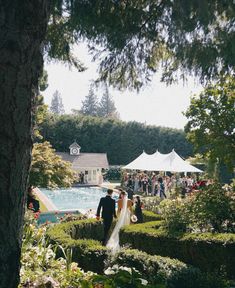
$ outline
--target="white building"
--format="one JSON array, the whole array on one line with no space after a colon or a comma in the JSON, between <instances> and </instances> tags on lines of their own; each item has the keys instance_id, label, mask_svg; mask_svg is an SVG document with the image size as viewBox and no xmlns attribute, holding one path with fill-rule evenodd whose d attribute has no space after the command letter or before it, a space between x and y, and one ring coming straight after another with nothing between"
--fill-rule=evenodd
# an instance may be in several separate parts
<instances>
[{"instance_id":1,"label":"white building","mask_svg":"<svg viewBox=\"0 0 235 288\"><path fill-rule=\"evenodd\" d=\"M102 169L107 169L110 167L109 166L106 153L80 153L80 151L81 147L75 142L69 146L70 152L66 153L67 152L57 152L56 154L62 157L62 159L71 163L72 165L72 169L75 170L78 175L82 172L84 175L84 183L87 184L95 185L102 184L103 180L102 173Z\"/></svg>"}]
</instances>

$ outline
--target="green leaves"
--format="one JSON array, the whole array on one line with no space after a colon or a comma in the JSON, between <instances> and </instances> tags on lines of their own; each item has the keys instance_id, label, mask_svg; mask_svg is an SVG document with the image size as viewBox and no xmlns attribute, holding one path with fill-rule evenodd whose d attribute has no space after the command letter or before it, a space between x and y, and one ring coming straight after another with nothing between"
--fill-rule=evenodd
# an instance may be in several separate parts
<instances>
[{"instance_id":1,"label":"green leaves","mask_svg":"<svg viewBox=\"0 0 235 288\"><path fill-rule=\"evenodd\" d=\"M72 45L86 39L90 48L90 51L100 64L99 72L100 72L99 80L104 81L120 89L126 88L139 89L151 80L153 73L161 68L163 81L170 82L193 74L199 77L202 82L218 78L221 72L228 75L234 72L235 63L234 34L235 4L230 0L202 0L198 2L193 0L159 1L140 0L136 1L113 1L91 0L87 1L75 0L68 0L64 1L55 1L52 10L45 46L45 50L49 58L67 61L71 64L77 66L79 70L83 69L81 63L72 55L71 50Z\"/></svg>"},{"instance_id":2,"label":"green leaves","mask_svg":"<svg viewBox=\"0 0 235 288\"><path fill-rule=\"evenodd\" d=\"M35 186L52 188L61 187L70 187L75 180L75 176L73 171L69 162L63 161L61 157L56 155L55 151L52 147L49 142L44 142L42 143L35 143L33 149L32 154L32 158L30 176L30 184Z\"/></svg>"},{"instance_id":3,"label":"green leaves","mask_svg":"<svg viewBox=\"0 0 235 288\"><path fill-rule=\"evenodd\" d=\"M231 77L227 78L222 78L217 84L208 86L205 89L198 97L194 96L191 100L191 104L185 114L188 119L188 123L185 127L187 137L194 145L195 150L204 154L208 154L210 159L216 162L223 162L230 170L234 166L235 152L235 129L234 131L235 123L235 79Z\"/></svg>"}]
</instances>

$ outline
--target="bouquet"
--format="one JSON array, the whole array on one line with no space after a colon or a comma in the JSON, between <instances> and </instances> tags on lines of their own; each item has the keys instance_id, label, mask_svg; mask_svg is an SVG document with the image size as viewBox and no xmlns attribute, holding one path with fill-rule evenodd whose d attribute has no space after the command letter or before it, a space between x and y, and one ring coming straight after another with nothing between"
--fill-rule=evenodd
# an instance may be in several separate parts
<instances>
[{"instance_id":1,"label":"bouquet","mask_svg":"<svg viewBox=\"0 0 235 288\"><path fill-rule=\"evenodd\" d=\"M136 223L138 221L138 217L137 219L136 215L132 215L131 217L131 221L132 223Z\"/></svg>"}]
</instances>

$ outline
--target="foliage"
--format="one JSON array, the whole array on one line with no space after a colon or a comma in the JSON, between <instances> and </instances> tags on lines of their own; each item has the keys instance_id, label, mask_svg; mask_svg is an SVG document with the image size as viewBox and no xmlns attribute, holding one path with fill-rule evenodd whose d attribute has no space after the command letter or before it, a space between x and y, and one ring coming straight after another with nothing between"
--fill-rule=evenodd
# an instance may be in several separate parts
<instances>
[{"instance_id":1,"label":"foliage","mask_svg":"<svg viewBox=\"0 0 235 288\"><path fill-rule=\"evenodd\" d=\"M89 261L86 262L86 268L101 273L104 268L104 261L106 261L106 273L110 275L110 283L115 280L120 286L125 284L118 281L126 281L126 288L132 280L134 269L138 270L140 275L134 273L136 275L134 283L138 284L140 278L146 279L154 287L189 288L204 287L202 288L226 287L225 285L217 286L219 279L214 279L213 285L207 281L207 276L201 273L199 270L177 260L159 256L152 256L138 250L122 249L117 255L109 256L106 248L96 243L98 241L88 240L92 238L100 239L100 234L102 230L98 231L99 227L102 229L101 222L90 218L89 220L79 221L72 223L59 224L51 228L48 232L50 239L59 243L63 246L64 251L68 251L69 255L71 255L69 251L73 248L73 253L72 257L74 261L78 262L80 266L84 268L85 261L89 258ZM153 236L154 232L161 222L150 222L152 223L132 225L125 227L133 231L142 231L133 236L130 232L130 242L126 242L127 245L131 244L134 246L141 242L142 244L141 250L150 249L161 249L163 247L167 248L168 243L164 244L164 242L156 248L151 239L144 237L148 242L141 241L141 235L145 234L149 237ZM124 271L129 271L130 275L122 271L117 275L115 271L111 268L113 265L124 266ZM103 276L98 276L99 283L103 283ZM100 262L100 255L103 255L103 262ZM79 247L82 247L83 251L78 252ZM56 256L63 256L63 252ZM133 245L134 236L136 241ZM172 246L169 247L171 253ZM75 237L77 240L70 239ZM67 254L63 257L67 258Z\"/></svg>"},{"instance_id":2,"label":"foliage","mask_svg":"<svg viewBox=\"0 0 235 288\"><path fill-rule=\"evenodd\" d=\"M99 103L98 108L98 116L101 117L111 118L118 119L119 117L118 113L116 109L115 104L112 98L112 97L109 92L107 84L105 84L105 89L102 97Z\"/></svg>"},{"instance_id":3,"label":"foliage","mask_svg":"<svg viewBox=\"0 0 235 288\"><path fill-rule=\"evenodd\" d=\"M234 51L233 47L234 35L233 31L235 10L233 1L211 0L200 1L200 5L195 0L173 1L115 1L108 1L104 2L100 0L91 1L56 1L52 8L51 19L45 43L45 51L50 58L65 61L76 66L79 70L83 69L80 62L72 55L72 45L86 39L90 48L90 52L100 61L99 79L108 81L108 83L121 89L127 87L139 89L150 80L153 73L161 68L163 81L171 82L177 79L185 79L186 74L199 76L202 81L218 78L221 73L230 74L234 73Z\"/></svg>"},{"instance_id":4,"label":"foliage","mask_svg":"<svg viewBox=\"0 0 235 288\"><path fill-rule=\"evenodd\" d=\"M79 214L65 213L63 217L61 217L57 220L59 220L59 223L64 223L72 221L75 221L88 219L88 216L85 214Z\"/></svg>"},{"instance_id":5,"label":"foliage","mask_svg":"<svg viewBox=\"0 0 235 288\"><path fill-rule=\"evenodd\" d=\"M109 283L110 287L131 288L147 287L148 288L153 287L152 285L148 285L148 281L144 279L141 278L141 274L134 268L125 267L116 265L110 267L104 271L105 275L107 275L106 278L109 277ZM105 278L105 277L98 276L96 279L99 283L103 284L104 283L102 278L106 279Z\"/></svg>"},{"instance_id":6,"label":"foliage","mask_svg":"<svg viewBox=\"0 0 235 288\"><path fill-rule=\"evenodd\" d=\"M149 287L141 284L141 280L139 279L140 273L129 271L129 268L123 267L116 267L115 278L113 274L102 275L98 275L91 272L86 273L78 267L78 263L72 262L73 249L65 249L61 246L59 247L63 254L63 258L56 259L55 247L47 243L45 236L47 230L47 226L37 227L33 219L33 216L28 214L25 222L21 262L22 266L20 271L21 277L19 288L28 287L58 287L65 288L69 287L96 288L101 284L105 287L114 288L121 284L124 285L118 287L128 287L130 283L135 285L129 287Z\"/></svg>"},{"instance_id":7,"label":"foliage","mask_svg":"<svg viewBox=\"0 0 235 288\"><path fill-rule=\"evenodd\" d=\"M165 227L169 233L173 233L190 231L213 232L235 232L235 225L234 227L235 217L234 192L228 192L218 183L206 187L201 191L196 192L194 195L185 199L167 200L162 201L159 208L165 224Z\"/></svg>"},{"instance_id":8,"label":"foliage","mask_svg":"<svg viewBox=\"0 0 235 288\"><path fill-rule=\"evenodd\" d=\"M171 288L212 288L219 287L217 288L227 287L226 281L214 276L214 278L212 275L203 273L198 269L174 259L154 255L150 255L135 249L126 249L121 251L116 255L112 258L112 263L115 263L138 269L142 274L149 282L153 284L153 287L163 287L158 284L161 283L164 287Z\"/></svg>"},{"instance_id":9,"label":"foliage","mask_svg":"<svg viewBox=\"0 0 235 288\"><path fill-rule=\"evenodd\" d=\"M235 207L234 203L235 197L235 192L229 194L220 184L216 183L214 185L210 185L205 189L195 194L189 204L189 211L188 215L190 220L189 225L196 229L200 228L200 230L209 230L217 232L235 232Z\"/></svg>"},{"instance_id":10,"label":"foliage","mask_svg":"<svg viewBox=\"0 0 235 288\"><path fill-rule=\"evenodd\" d=\"M45 105L43 96L39 93L35 98L33 108L32 118L33 124L33 141L40 140L43 138L40 132L41 124L45 121L47 114L47 110L48 106L46 105ZM39 80L39 92L44 91L47 89L48 85L48 75L45 69L43 72Z\"/></svg>"},{"instance_id":11,"label":"foliage","mask_svg":"<svg viewBox=\"0 0 235 288\"><path fill-rule=\"evenodd\" d=\"M235 151L235 129L234 131L235 123L235 79L231 77L229 78L223 78L217 83L213 85L208 85L205 89L199 96L199 98L195 97L191 98L191 103L185 114L188 120L185 130L187 133L187 137L194 145L195 150L209 156L209 157L214 163L224 163L231 171L234 167Z\"/></svg>"},{"instance_id":12,"label":"foliage","mask_svg":"<svg viewBox=\"0 0 235 288\"><path fill-rule=\"evenodd\" d=\"M82 101L82 104L81 113L85 115L93 116L97 116L98 114L98 100L97 96L94 92L94 89L91 84L88 95L86 96L84 101Z\"/></svg>"},{"instance_id":13,"label":"foliage","mask_svg":"<svg viewBox=\"0 0 235 288\"><path fill-rule=\"evenodd\" d=\"M184 131L171 128L165 128L153 126L149 126L136 122L127 122L111 119L104 119L97 117L73 115L63 115L58 117L50 117L42 124L43 135L44 139L50 142L57 151L62 151L67 152L69 147L74 139L79 139L79 144L82 148L83 152L107 153L110 165L111 164L117 165L126 164L130 162L142 153L143 149L148 153L154 153L157 149L163 153L167 153L173 148L183 157L189 156L192 152L192 147L185 138Z\"/></svg>"},{"instance_id":14,"label":"foliage","mask_svg":"<svg viewBox=\"0 0 235 288\"><path fill-rule=\"evenodd\" d=\"M144 206L144 209L148 211L151 211L157 214L159 213L159 205L162 200L159 196L154 196L152 197L143 197L142 200L141 200Z\"/></svg>"},{"instance_id":15,"label":"foliage","mask_svg":"<svg viewBox=\"0 0 235 288\"><path fill-rule=\"evenodd\" d=\"M39 95L35 97L35 102L33 114L33 140L36 141L42 140L41 130L42 124L46 119L48 111L48 106L44 103L44 99L42 95Z\"/></svg>"},{"instance_id":16,"label":"foliage","mask_svg":"<svg viewBox=\"0 0 235 288\"><path fill-rule=\"evenodd\" d=\"M107 171L104 176L105 178L105 180L116 180L120 181L121 177L121 169L119 168L114 168L110 167Z\"/></svg>"},{"instance_id":17,"label":"foliage","mask_svg":"<svg viewBox=\"0 0 235 288\"><path fill-rule=\"evenodd\" d=\"M170 234L171 233L186 232L186 228L188 223L188 219L189 213L187 213L185 202L187 202L180 199L169 200L167 199L168 200L163 200L160 205L159 209L164 220L164 226Z\"/></svg>"},{"instance_id":18,"label":"foliage","mask_svg":"<svg viewBox=\"0 0 235 288\"><path fill-rule=\"evenodd\" d=\"M143 222L146 223L144 222L149 222L153 221L162 220L162 216L153 212L149 211L146 211L144 207L144 210L142 211L143 215Z\"/></svg>"},{"instance_id":19,"label":"foliage","mask_svg":"<svg viewBox=\"0 0 235 288\"><path fill-rule=\"evenodd\" d=\"M58 90L56 90L53 95L52 98L51 102L50 111L55 114L60 115L65 113L64 107L62 101L61 95Z\"/></svg>"},{"instance_id":20,"label":"foliage","mask_svg":"<svg viewBox=\"0 0 235 288\"><path fill-rule=\"evenodd\" d=\"M218 273L218 276L226 272L227 278L235 279L235 258L230 256L233 255L235 251L235 234L229 233L180 233L171 234L163 228L164 221L155 221L147 223L125 226L120 233L120 241L121 245L128 245L135 249L143 251L151 255L161 255L159 256L174 258L199 268L203 271L210 273Z\"/></svg>"},{"instance_id":21,"label":"foliage","mask_svg":"<svg viewBox=\"0 0 235 288\"><path fill-rule=\"evenodd\" d=\"M32 155L32 159L30 175L29 181L31 185L35 186L52 188L61 187L70 187L73 182L74 182L75 178L74 173L71 168L71 164L65 161L63 161L61 157L56 155L49 142L44 142L42 143L35 143L33 148Z\"/></svg>"}]
</instances>

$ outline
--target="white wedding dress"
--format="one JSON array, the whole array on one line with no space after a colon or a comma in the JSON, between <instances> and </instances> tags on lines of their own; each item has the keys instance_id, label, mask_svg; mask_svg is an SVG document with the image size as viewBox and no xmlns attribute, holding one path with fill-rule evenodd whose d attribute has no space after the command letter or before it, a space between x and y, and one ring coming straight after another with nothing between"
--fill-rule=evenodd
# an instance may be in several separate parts
<instances>
[{"instance_id":1,"label":"white wedding dress","mask_svg":"<svg viewBox=\"0 0 235 288\"><path fill-rule=\"evenodd\" d=\"M112 250L110 251L114 254L120 250L119 239L119 232L121 228L122 227L130 224L130 219L131 213L127 206L128 201L128 197L126 196L124 196L123 201L123 207L121 210L121 212L117 222L112 233L110 238L107 243L106 247Z\"/></svg>"}]
</instances>

